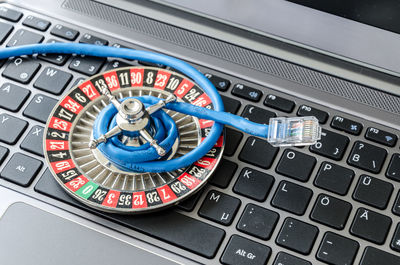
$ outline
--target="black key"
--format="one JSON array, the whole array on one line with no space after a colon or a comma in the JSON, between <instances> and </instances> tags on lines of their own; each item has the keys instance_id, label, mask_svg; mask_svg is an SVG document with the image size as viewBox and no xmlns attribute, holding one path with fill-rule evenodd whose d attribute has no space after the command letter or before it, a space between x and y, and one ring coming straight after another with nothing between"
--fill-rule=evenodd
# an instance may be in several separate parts
<instances>
[{"instance_id":1,"label":"black key","mask_svg":"<svg viewBox=\"0 0 400 265\"><path fill-rule=\"evenodd\" d=\"M392 249L398 252L400 252L400 223L398 223L392 239L390 245Z\"/></svg>"},{"instance_id":2,"label":"black key","mask_svg":"<svg viewBox=\"0 0 400 265\"><path fill-rule=\"evenodd\" d=\"M268 260L271 254L271 250L269 247L237 235L233 235L230 239L227 245L221 258L221 264L232 265L240 264L253 265L264 265Z\"/></svg>"},{"instance_id":3,"label":"black key","mask_svg":"<svg viewBox=\"0 0 400 265\"><path fill-rule=\"evenodd\" d=\"M106 60L106 58L95 57L87 56L79 56L73 58L69 66L69 69L76 71L83 74L88 75L90 76L98 73L100 69L103 65Z\"/></svg>"},{"instance_id":4,"label":"black key","mask_svg":"<svg viewBox=\"0 0 400 265\"><path fill-rule=\"evenodd\" d=\"M228 79L222 78L209 73L204 74L219 91L227 91L231 83Z\"/></svg>"},{"instance_id":5,"label":"black key","mask_svg":"<svg viewBox=\"0 0 400 265\"><path fill-rule=\"evenodd\" d=\"M375 265L382 264L383 261L385 265L400 265L400 257L381 250L373 247L368 246L365 250L361 259L361 261L359 265Z\"/></svg>"},{"instance_id":6,"label":"black key","mask_svg":"<svg viewBox=\"0 0 400 265\"><path fill-rule=\"evenodd\" d=\"M44 156L43 151L43 134L44 128L41 126L36 125L32 127L32 128L21 144L20 146L21 148L22 149L32 153L43 157Z\"/></svg>"},{"instance_id":7,"label":"black key","mask_svg":"<svg viewBox=\"0 0 400 265\"><path fill-rule=\"evenodd\" d=\"M56 181L48 169L47 169L36 185L35 190L45 195L69 204L83 209L111 220L127 227L169 243L195 253L204 257L210 258L214 257L225 235L223 230L184 215L173 211L164 211L147 215L138 215L134 216L111 214L107 214L103 212L97 211L82 204L68 195Z\"/></svg>"},{"instance_id":8,"label":"black key","mask_svg":"<svg viewBox=\"0 0 400 265\"><path fill-rule=\"evenodd\" d=\"M243 137L243 133L240 132L236 130L229 128L225 128L225 140L224 155L231 156L235 153Z\"/></svg>"},{"instance_id":9,"label":"black key","mask_svg":"<svg viewBox=\"0 0 400 265\"><path fill-rule=\"evenodd\" d=\"M327 112L323 111L307 105L301 105L298 110L297 113L298 116L314 116L318 119L319 123L323 123L322 124L326 123L327 120L329 116Z\"/></svg>"},{"instance_id":10,"label":"black key","mask_svg":"<svg viewBox=\"0 0 400 265\"><path fill-rule=\"evenodd\" d=\"M352 208L351 204L347 202L325 194L320 194L317 199L313 209L309 217L313 220L323 224L340 230L344 228Z\"/></svg>"},{"instance_id":11,"label":"black key","mask_svg":"<svg viewBox=\"0 0 400 265\"><path fill-rule=\"evenodd\" d=\"M397 215L400 216L400 191L397 195L395 202L392 209L392 212Z\"/></svg>"},{"instance_id":12,"label":"black key","mask_svg":"<svg viewBox=\"0 0 400 265\"><path fill-rule=\"evenodd\" d=\"M78 31L64 26L59 24L56 24L52 29L50 33L53 35L72 41L76 39L79 34L79 32Z\"/></svg>"},{"instance_id":13,"label":"black key","mask_svg":"<svg viewBox=\"0 0 400 265\"><path fill-rule=\"evenodd\" d=\"M13 26L6 23L0 22L0 44L2 44L12 31L14 27Z\"/></svg>"},{"instance_id":14,"label":"black key","mask_svg":"<svg viewBox=\"0 0 400 265\"><path fill-rule=\"evenodd\" d=\"M331 126L331 127L354 135L359 135L361 132L363 127L361 123L353 121L349 119L340 116L336 116L332 119Z\"/></svg>"},{"instance_id":15,"label":"black key","mask_svg":"<svg viewBox=\"0 0 400 265\"><path fill-rule=\"evenodd\" d=\"M271 236L274 230L278 220L280 216L276 212L263 208L253 204L248 204L245 209L237 225L237 229L242 232L259 238L264 240L268 240Z\"/></svg>"},{"instance_id":16,"label":"black key","mask_svg":"<svg viewBox=\"0 0 400 265\"><path fill-rule=\"evenodd\" d=\"M241 203L239 199L211 189L208 193L204 201L199 210L198 214L203 217L221 224L226 225L230 225L238 210Z\"/></svg>"},{"instance_id":17,"label":"black key","mask_svg":"<svg viewBox=\"0 0 400 265\"><path fill-rule=\"evenodd\" d=\"M119 68L131 66L130 64L117 60L114 60L110 62L105 66L105 71L113 70Z\"/></svg>"},{"instance_id":18,"label":"black key","mask_svg":"<svg viewBox=\"0 0 400 265\"><path fill-rule=\"evenodd\" d=\"M194 209L201 196L202 192L200 191L198 192L187 199L178 203L177 206L180 209L184 211L190 212L191 211Z\"/></svg>"},{"instance_id":19,"label":"black key","mask_svg":"<svg viewBox=\"0 0 400 265\"><path fill-rule=\"evenodd\" d=\"M393 186L391 183L381 180L377 178L365 175L361 175L358 182L354 192L353 197L355 200L380 209L384 209L386 208L390 198L393 191Z\"/></svg>"},{"instance_id":20,"label":"black key","mask_svg":"<svg viewBox=\"0 0 400 265\"><path fill-rule=\"evenodd\" d=\"M395 146L398 138L397 135L372 127L369 127L366 132L365 137L366 139L391 147Z\"/></svg>"},{"instance_id":21,"label":"black key","mask_svg":"<svg viewBox=\"0 0 400 265\"><path fill-rule=\"evenodd\" d=\"M220 163L219 165L213 174L209 182L213 185L222 188L226 188L229 184L231 180L237 169L238 165L235 163L226 159L222 158Z\"/></svg>"},{"instance_id":22,"label":"black key","mask_svg":"<svg viewBox=\"0 0 400 265\"><path fill-rule=\"evenodd\" d=\"M2 178L22 186L26 187L30 185L36 175L42 167L42 163L41 161L20 153L15 153L10 159L0 174Z\"/></svg>"},{"instance_id":23,"label":"black key","mask_svg":"<svg viewBox=\"0 0 400 265\"><path fill-rule=\"evenodd\" d=\"M310 151L317 154L336 160L341 160L344 154L349 143L349 138L343 135L324 129L322 129L321 138L316 144L310 146Z\"/></svg>"},{"instance_id":24,"label":"black key","mask_svg":"<svg viewBox=\"0 0 400 265\"><path fill-rule=\"evenodd\" d=\"M305 260L283 252L279 252L276 257L275 261L274 261L273 265L312 265L311 263Z\"/></svg>"},{"instance_id":25,"label":"black key","mask_svg":"<svg viewBox=\"0 0 400 265\"><path fill-rule=\"evenodd\" d=\"M60 95L67 86L71 79L72 79L72 75L71 74L55 68L51 67L46 67L38 77L33 85L34 87L39 89L56 95Z\"/></svg>"},{"instance_id":26,"label":"black key","mask_svg":"<svg viewBox=\"0 0 400 265\"><path fill-rule=\"evenodd\" d=\"M151 62L143 61L139 61L137 62L141 65L152 67L161 68L165 68L165 65L160 64Z\"/></svg>"},{"instance_id":27,"label":"black key","mask_svg":"<svg viewBox=\"0 0 400 265\"><path fill-rule=\"evenodd\" d=\"M106 40L92 35L87 33L85 33L81 38L79 41L81 43L92 44L102 46L107 46L109 42Z\"/></svg>"},{"instance_id":28,"label":"black key","mask_svg":"<svg viewBox=\"0 0 400 265\"><path fill-rule=\"evenodd\" d=\"M224 108L226 112L231 112L229 113L235 114L237 113L241 105L240 101L236 100L232 98L221 95L222 100L224 105Z\"/></svg>"},{"instance_id":29,"label":"black key","mask_svg":"<svg viewBox=\"0 0 400 265\"><path fill-rule=\"evenodd\" d=\"M393 154L390 163L386 172L386 176L391 179L398 181L400 181L400 154Z\"/></svg>"},{"instance_id":30,"label":"black key","mask_svg":"<svg viewBox=\"0 0 400 265\"><path fill-rule=\"evenodd\" d=\"M264 105L275 109L289 113L292 112L295 106L295 104L293 101L277 96L270 94L269 94L264 101Z\"/></svg>"},{"instance_id":31,"label":"black key","mask_svg":"<svg viewBox=\"0 0 400 265\"><path fill-rule=\"evenodd\" d=\"M250 164L266 169L270 168L275 158L279 148L271 146L267 141L254 137L249 137L246 142L239 155L239 159Z\"/></svg>"},{"instance_id":32,"label":"black key","mask_svg":"<svg viewBox=\"0 0 400 265\"><path fill-rule=\"evenodd\" d=\"M275 242L279 245L289 249L306 255L310 253L313 246L316 238L319 232L317 227L292 218L286 218Z\"/></svg>"},{"instance_id":33,"label":"black key","mask_svg":"<svg viewBox=\"0 0 400 265\"><path fill-rule=\"evenodd\" d=\"M246 86L242 84L235 84L231 92L234 95L254 102L258 102L261 98L263 94L259 89L251 88L253 87Z\"/></svg>"},{"instance_id":34,"label":"black key","mask_svg":"<svg viewBox=\"0 0 400 265\"><path fill-rule=\"evenodd\" d=\"M373 211L363 208L359 208L356 213L352 224L350 229L350 233L356 236L377 244L382 244L384 243L390 228L392 222L391 218Z\"/></svg>"},{"instance_id":35,"label":"black key","mask_svg":"<svg viewBox=\"0 0 400 265\"><path fill-rule=\"evenodd\" d=\"M273 206L298 215L303 215L306 210L312 196L313 192L309 189L293 183L285 181L281 181L271 202Z\"/></svg>"},{"instance_id":36,"label":"black key","mask_svg":"<svg viewBox=\"0 0 400 265\"><path fill-rule=\"evenodd\" d=\"M14 34L9 41L6 46L9 47L13 47L22 45L35 44L43 42L44 36L24 29L18 29Z\"/></svg>"},{"instance_id":37,"label":"black key","mask_svg":"<svg viewBox=\"0 0 400 265\"><path fill-rule=\"evenodd\" d=\"M41 94L38 94L34 96L34 97L25 109L23 113L23 115L43 123L46 123L49 115L52 110L57 102L58 101L54 99Z\"/></svg>"},{"instance_id":38,"label":"black key","mask_svg":"<svg viewBox=\"0 0 400 265\"><path fill-rule=\"evenodd\" d=\"M28 15L22 23L23 25L42 31L46 31L50 25L50 22L46 20L37 17L31 16L33 15Z\"/></svg>"},{"instance_id":39,"label":"black key","mask_svg":"<svg viewBox=\"0 0 400 265\"><path fill-rule=\"evenodd\" d=\"M378 173L380 172L388 152L384 149L361 141L356 141L350 154L348 158L347 163L358 168L374 173Z\"/></svg>"},{"instance_id":40,"label":"black key","mask_svg":"<svg viewBox=\"0 0 400 265\"><path fill-rule=\"evenodd\" d=\"M26 121L20 119L10 115L3 113L1 114L0 115L0 141L9 144L15 144L18 140L24 131L28 124Z\"/></svg>"},{"instance_id":41,"label":"black key","mask_svg":"<svg viewBox=\"0 0 400 265\"><path fill-rule=\"evenodd\" d=\"M84 78L77 78L73 83L71 87L69 88L73 88L83 83L86 79Z\"/></svg>"},{"instance_id":42,"label":"black key","mask_svg":"<svg viewBox=\"0 0 400 265\"><path fill-rule=\"evenodd\" d=\"M3 76L15 81L25 84L29 83L37 72L41 66L41 65L34 60L28 58L24 58L18 57L10 61L3 72Z\"/></svg>"},{"instance_id":43,"label":"black key","mask_svg":"<svg viewBox=\"0 0 400 265\"><path fill-rule=\"evenodd\" d=\"M318 260L325 262L325 263L337 265L345 264L352 265L359 248L359 244L355 241L339 235L330 232L326 232L324 236L321 243L316 256Z\"/></svg>"},{"instance_id":44,"label":"black key","mask_svg":"<svg viewBox=\"0 0 400 265\"><path fill-rule=\"evenodd\" d=\"M316 158L297 151L292 149L286 149L283 154L280 160L276 169L276 172L288 177L305 182L308 180L313 170L316 163Z\"/></svg>"},{"instance_id":45,"label":"black key","mask_svg":"<svg viewBox=\"0 0 400 265\"><path fill-rule=\"evenodd\" d=\"M70 57L70 55L68 54L39 54L37 57L40 59L60 66L65 64L66 62ZM46 42L49 43L59 43L61 42L54 39L50 39Z\"/></svg>"},{"instance_id":46,"label":"black key","mask_svg":"<svg viewBox=\"0 0 400 265\"><path fill-rule=\"evenodd\" d=\"M1 165L3 161L4 161L7 156L9 152L9 149L3 146L0 146L0 165Z\"/></svg>"},{"instance_id":47,"label":"black key","mask_svg":"<svg viewBox=\"0 0 400 265\"><path fill-rule=\"evenodd\" d=\"M243 117L251 121L262 124L269 124L270 117L271 118L277 117L275 113L252 105L247 105L243 111L241 115Z\"/></svg>"},{"instance_id":48,"label":"black key","mask_svg":"<svg viewBox=\"0 0 400 265\"><path fill-rule=\"evenodd\" d=\"M321 165L314 182L314 185L321 188L335 193L341 195L347 194L349 188L352 182L353 178L355 174L352 170L346 168L329 162L323 162Z\"/></svg>"},{"instance_id":49,"label":"black key","mask_svg":"<svg viewBox=\"0 0 400 265\"><path fill-rule=\"evenodd\" d=\"M1 18L14 22L16 22L21 18L23 14L20 12L12 9L6 8L8 7L1 6L0 9L0 18Z\"/></svg>"},{"instance_id":50,"label":"black key","mask_svg":"<svg viewBox=\"0 0 400 265\"><path fill-rule=\"evenodd\" d=\"M29 96L30 95L30 91L29 90L13 84L9 83L4 83L0 88L0 107L14 112L18 111Z\"/></svg>"},{"instance_id":51,"label":"black key","mask_svg":"<svg viewBox=\"0 0 400 265\"><path fill-rule=\"evenodd\" d=\"M233 191L237 193L247 197L261 202L265 200L269 192L272 187L275 180L274 177L268 174L246 167L247 168L243 168L234 186Z\"/></svg>"}]
</instances>

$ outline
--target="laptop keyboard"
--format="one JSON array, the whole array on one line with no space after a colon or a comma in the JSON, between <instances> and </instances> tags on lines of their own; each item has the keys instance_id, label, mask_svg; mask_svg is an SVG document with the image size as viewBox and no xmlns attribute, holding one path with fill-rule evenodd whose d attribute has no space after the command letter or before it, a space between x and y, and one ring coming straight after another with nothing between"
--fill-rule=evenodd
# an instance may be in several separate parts
<instances>
[{"instance_id":1,"label":"laptop keyboard","mask_svg":"<svg viewBox=\"0 0 400 265\"><path fill-rule=\"evenodd\" d=\"M48 197L85 210L198 255L216 263L240 264L306 265L313 264L352 264L356 259L360 265L377 264L400 264L400 226L398 222L400 214L400 154L397 142L399 132L340 112L280 93L210 69L197 66L208 77L221 93L226 110L260 123L267 123L270 117L290 115L306 116L313 115L323 124L322 138L315 146L299 148L275 148L262 139L246 135L231 128L226 129L226 145L221 163L206 188L173 209L144 216L124 216L98 212L83 205L68 196L59 186L46 168L43 158L42 144L43 130L48 116L60 95L89 76L110 69L131 65L149 65L142 62L81 56L59 55L39 55L33 57L19 57L8 60L1 69L2 80L0 90L0 176L5 180L2 184L11 187L15 184L34 191L34 195ZM7 47L44 42L76 42L141 49L133 45L123 45L117 40L29 12L0 6L0 43Z\"/></svg>"}]
</instances>

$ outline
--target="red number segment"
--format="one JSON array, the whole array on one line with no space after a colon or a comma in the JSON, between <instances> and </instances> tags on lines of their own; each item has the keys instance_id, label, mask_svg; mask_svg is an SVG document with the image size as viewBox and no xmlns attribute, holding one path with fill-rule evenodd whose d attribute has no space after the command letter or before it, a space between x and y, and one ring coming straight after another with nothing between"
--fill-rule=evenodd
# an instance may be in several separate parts
<instances>
[{"instance_id":1,"label":"red number segment","mask_svg":"<svg viewBox=\"0 0 400 265\"><path fill-rule=\"evenodd\" d=\"M174 93L177 97L181 98L195 85L192 82L186 79L184 79L180 84L177 89L176 89Z\"/></svg>"},{"instance_id":2,"label":"red number segment","mask_svg":"<svg viewBox=\"0 0 400 265\"><path fill-rule=\"evenodd\" d=\"M118 78L116 71L113 71L103 74L103 77L105 80L109 89L112 91L113 91L120 88L120 86Z\"/></svg>"},{"instance_id":3,"label":"red number segment","mask_svg":"<svg viewBox=\"0 0 400 265\"><path fill-rule=\"evenodd\" d=\"M211 127L214 123L215 122L211 120L199 119L200 128L202 129Z\"/></svg>"},{"instance_id":4,"label":"red number segment","mask_svg":"<svg viewBox=\"0 0 400 265\"><path fill-rule=\"evenodd\" d=\"M145 192L141 191L143 192L134 192L132 195L132 208L147 208L147 203L146 199Z\"/></svg>"},{"instance_id":5,"label":"red number segment","mask_svg":"<svg viewBox=\"0 0 400 265\"><path fill-rule=\"evenodd\" d=\"M189 174L185 172L179 178L178 176L178 180L191 190L198 186L201 182L200 180Z\"/></svg>"},{"instance_id":6,"label":"red number segment","mask_svg":"<svg viewBox=\"0 0 400 265\"><path fill-rule=\"evenodd\" d=\"M154 88L160 89L163 90L166 86L171 75L171 74L172 73L160 70L159 70L157 74L156 79L154 84Z\"/></svg>"},{"instance_id":7,"label":"red number segment","mask_svg":"<svg viewBox=\"0 0 400 265\"><path fill-rule=\"evenodd\" d=\"M67 160L59 161L50 163L51 166L55 173L57 174L61 172L63 172L70 169L75 168L75 166L71 158Z\"/></svg>"},{"instance_id":8,"label":"red number segment","mask_svg":"<svg viewBox=\"0 0 400 265\"><path fill-rule=\"evenodd\" d=\"M82 106L69 96L67 96L61 101L60 105L72 112L76 114L78 114L83 108Z\"/></svg>"},{"instance_id":9,"label":"red number segment","mask_svg":"<svg viewBox=\"0 0 400 265\"><path fill-rule=\"evenodd\" d=\"M54 140L52 140L46 139L46 149L47 151L62 150L69 150L69 148L68 141Z\"/></svg>"},{"instance_id":10,"label":"red number segment","mask_svg":"<svg viewBox=\"0 0 400 265\"><path fill-rule=\"evenodd\" d=\"M143 86L143 83L144 69L140 68L142 69L135 68L131 68L130 70L130 74L131 86L134 87L139 87Z\"/></svg>"},{"instance_id":11,"label":"red number segment","mask_svg":"<svg viewBox=\"0 0 400 265\"><path fill-rule=\"evenodd\" d=\"M55 129L69 132L71 128L71 123L56 117L52 117L49 124L49 127Z\"/></svg>"},{"instance_id":12,"label":"red number segment","mask_svg":"<svg viewBox=\"0 0 400 265\"><path fill-rule=\"evenodd\" d=\"M85 177L81 175L66 183L65 182L65 186L71 190L71 191L76 192L78 190L88 182L89 180Z\"/></svg>"},{"instance_id":13,"label":"red number segment","mask_svg":"<svg viewBox=\"0 0 400 265\"><path fill-rule=\"evenodd\" d=\"M93 100L100 96L100 94L99 93L90 80L89 80L79 85L79 87L84 94L91 100Z\"/></svg>"},{"instance_id":14,"label":"red number segment","mask_svg":"<svg viewBox=\"0 0 400 265\"><path fill-rule=\"evenodd\" d=\"M210 169L214 168L217 161L218 160L213 158L207 157L202 157L202 158L195 162L194 165L196 165L200 167Z\"/></svg>"},{"instance_id":15,"label":"red number segment","mask_svg":"<svg viewBox=\"0 0 400 265\"><path fill-rule=\"evenodd\" d=\"M219 138L214 146L215 147L222 147L224 142L224 136L222 135L221 134L220 138Z\"/></svg>"},{"instance_id":16,"label":"red number segment","mask_svg":"<svg viewBox=\"0 0 400 265\"><path fill-rule=\"evenodd\" d=\"M164 186L157 188L157 191L160 197L164 204L165 203L166 203L177 198L177 197L173 191L172 191L168 185L164 185Z\"/></svg>"},{"instance_id":17,"label":"red number segment","mask_svg":"<svg viewBox=\"0 0 400 265\"><path fill-rule=\"evenodd\" d=\"M120 196L120 192L115 190L110 190L107 194L102 204L103 206L107 206L110 207L115 208L118 202L119 196Z\"/></svg>"},{"instance_id":18,"label":"red number segment","mask_svg":"<svg viewBox=\"0 0 400 265\"><path fill-rule=\"evenodd\" d=\"M191 104L202 107L206 107L208 105L212 102L211 100L206 93L204 93L201 95L193 101L192 102Z\"/></svg>"}]
</instances>

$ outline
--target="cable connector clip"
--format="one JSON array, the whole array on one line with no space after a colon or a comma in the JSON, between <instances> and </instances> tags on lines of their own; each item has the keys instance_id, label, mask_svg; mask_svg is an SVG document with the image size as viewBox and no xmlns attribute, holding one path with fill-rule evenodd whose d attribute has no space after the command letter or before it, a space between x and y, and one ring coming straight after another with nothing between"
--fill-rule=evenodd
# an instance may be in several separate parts
<instances>
[{"instance_id":1,"label":"cable connector clip","mask_svg":"<svg viewBox=\"0 0 400 265\"><path fill-rule=\"evenodd\" d=\"M321 127L319 126L318 119L313 116L308 116L304 117L297 117L287 118L283 117L271 118L269 122L268 137L268 141L271 145L276 147L287 146L299 146L312 145L321 139Z\"/></svg>"}]
</instances>

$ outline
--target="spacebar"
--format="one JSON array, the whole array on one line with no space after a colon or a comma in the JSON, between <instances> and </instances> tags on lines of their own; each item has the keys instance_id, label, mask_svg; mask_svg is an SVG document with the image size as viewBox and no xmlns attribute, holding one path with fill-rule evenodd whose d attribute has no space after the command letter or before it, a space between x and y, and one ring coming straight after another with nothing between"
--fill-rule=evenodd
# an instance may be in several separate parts
<instances>
[{"instance_id":1,"label":"spacebar","mask_svg":"<svg viewBox=\"0 0 400 265\"><path fill-rule=\"evenodd\" d=\"M381 250L371 247L366 247L361 260L360 265L371 265L382 264L382 262L385 264L396 265L400 265L400 257Z\"/></svg>"},{"instance_id":2,"label":"spacebar","mask_svg":"<svg viewBox=\"0 0 400 265\"><path fill-rule=\"evenodd\" d=\"M215 227L176 212L172 209L145 215L119 215L100 212L92 209L80 203L66 194L52 176L47 169L34 188L38 192L64 202L110 219L123 225L187 250L208 258L214 257L225 235L224 230Z\"/></svg>"}]
</instances>

